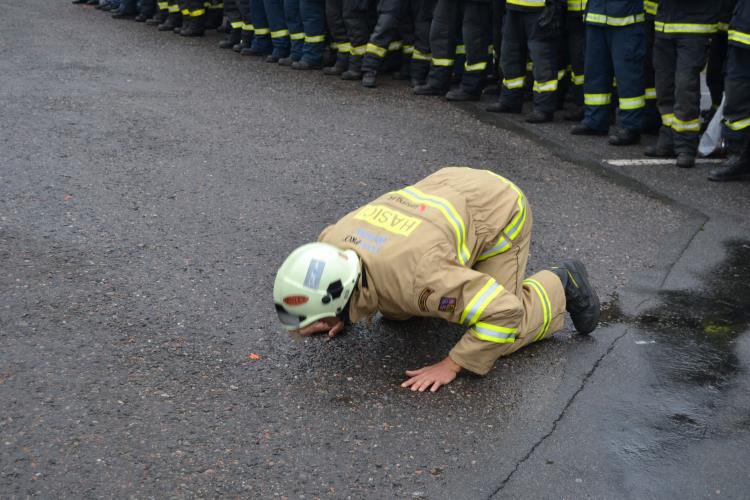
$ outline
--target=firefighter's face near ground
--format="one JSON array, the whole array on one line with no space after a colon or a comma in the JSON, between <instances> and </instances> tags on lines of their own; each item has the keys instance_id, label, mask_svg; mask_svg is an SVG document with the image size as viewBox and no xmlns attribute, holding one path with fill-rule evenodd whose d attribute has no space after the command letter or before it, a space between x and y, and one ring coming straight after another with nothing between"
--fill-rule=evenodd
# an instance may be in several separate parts
<instances>
[{"instance_id":1,"label":"firefighter's face near ground","mask_svg":"<svg viewBox=\"0 0 750 500\"><path fill-rule=\"evenodd\" d=\"M291 331L291 334L305 337L320 333L328 333L329 337L333 337L343 330L344 324L342 320L336 317L329 317L315 322L303 328Z\"/></svg>"}]
</instances>

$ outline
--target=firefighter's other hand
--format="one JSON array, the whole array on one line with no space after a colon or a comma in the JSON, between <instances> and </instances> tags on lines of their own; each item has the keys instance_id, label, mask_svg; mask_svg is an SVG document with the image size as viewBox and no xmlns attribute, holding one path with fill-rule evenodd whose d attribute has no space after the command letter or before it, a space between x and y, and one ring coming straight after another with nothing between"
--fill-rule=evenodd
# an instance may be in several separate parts
<instances>
[{"instance_id":1,"label":"firefighter's other hand","mask_svg":"<svg viewBox=\"0 0 750 500\"><path fill-rule=\"evenodd\" d=\"M408 370L404 373L410 378L401 384L401 387L409 388L413 391L423 392L430 387L430 392L435 392L441 387L453 381L461 370L461 366L456 363L447 356L445 359L435 364L427 366L417 370Z\"/></svg>"},{"instance_id":2,"label":"firefighter's other hand","mask_svg":"<svg viewBox=\"0 0 750 500\"><path fill-rule=\"evenodd\" d=\"M335 316L330 318L325 318L300 329L294 331L291 333L303 336L308 336L319 333L327 333L329 337L334 337L343 330L345 325L343 321Z\"/></svg>"}]
</instances>

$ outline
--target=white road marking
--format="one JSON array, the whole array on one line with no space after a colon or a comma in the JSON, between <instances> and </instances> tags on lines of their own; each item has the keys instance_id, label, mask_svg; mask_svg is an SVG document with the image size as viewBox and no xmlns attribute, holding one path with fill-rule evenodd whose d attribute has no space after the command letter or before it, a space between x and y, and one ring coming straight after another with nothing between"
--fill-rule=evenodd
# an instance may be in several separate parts
<instances>
[{"instance_id":1,"label":"white road marking","mask_svg":"<svg viewBox=\"0 0 750 500\"><path fill-rule=\"evenodd\" d=\"M652 158L650 159L617 159L603 160L608 164L619 167L634 166L663 165L675 165L675 159L668 159ZM719 163L724 160L718 159L706 159L700 158L696 160L696 164L710 164Z\"/></svg>"}]
</instances>

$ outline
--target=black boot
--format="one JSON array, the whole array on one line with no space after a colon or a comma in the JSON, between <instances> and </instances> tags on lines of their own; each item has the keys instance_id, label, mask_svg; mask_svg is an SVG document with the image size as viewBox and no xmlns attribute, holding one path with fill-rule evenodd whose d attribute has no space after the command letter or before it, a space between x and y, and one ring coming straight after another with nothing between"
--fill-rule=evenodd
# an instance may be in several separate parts
<instances>
[{"instance_id":1,"label":"black boot","mask_svg":"<svg viewBox=\"0 0 750 500\"><path fill-rule=\"evenodd\" d=\"M169 13L165 21L157 27L158 31L172 31L182 25L182 18L181 14L177 13Z\"/></svg>"},{"instance_id":2,"label":"black boot","mask_svg":"<svg viewBox=\"0 0 750 500\"><path fill-rule=\"evenodd\" d=\"M321 69L321 65L308 62L304 60L300 60L292 63L290 68L297 70L314 70Z\"/></svg>"},{"instance_id":3,"label":"black boot","mask_svg":"<svg viewBox=\"0 0 750 500\"><path fill-rule=\"evenodd\" d=\"M589 334L596 328L600 315L600 301L595 291L588 281L588 277L584 264L577 260L563 262L559 267L554 267L550 270L559 277L565 292L566 304L566 309L569 313L576 329L580 334Z\"/></svg>"},{"instance_id":4,"label":"black boot","mask_svg":"<svg viewBox=\"0 0 750 500\"><path fill-rule=\"evenodd\" d=\"M362 79L362 86L369 88L377 88L377 73L370 71L364 73Z\"/></svg>"},{"instance_id":5,"label":"black boot","mask_svg":"<svg viewBox=\"0 0 750 500\"><path fill-rule=\"evenodd\" d=\"M157 26L165 22L168 16L168 11L164 10L159 10L154 17L146 21L146 25L153 26Z\"/></svg>"},{"instance_id":6,"label":"black boot","mask_svg":"<svg viewBox=\"0 0 750 500\"><path fill-rule=\"evenodd\" d=\"M610 135L608 141L610 145L623 146L631 145L639 143L641 136L640 131L616 127Z\"/></svg>"},{"instance_id":7,"label":"black boot","mask_svg":"<svg viewBox=\"0 0 750 500\"><path fill-rule=\"evenodd\" d=\"M219 44L219 48L224 49L231 49L234 45L239 43L241 38L241 29L230 29L230 31L226 34L224 38Z\"/></svg>"},{"instance_id":8,"label":"black boot","mask_svg":"<svg viewBox=\"0 0 750 500\"><path fill-rule=\"evenodd\" d=\"M411 77L411 57L404 55L399 69L392 74L392 78L396 80L409 80Z\"/></svg>"},{"instance_id":9,"label":"black boot","mask_svg":"<svg viewBox=\"0 0 750 500\"><path fill-rule=\"evenodd\" d=\"M658 158L674 158L677 156L674 150L673 133L672 129L666 126L662 126L659 131L659 135L656 144L646 149L644 153L646 156Z\"/></svg>"},{"instance_id":10,"label":"black boot","mask_svg":"<svg viewBox=\"0 0 750 500\"><path fill-rule=\"evenodd\" d=\"M351 81L359 81L362 77L362 73L361 69L363 57L358 55L350 55L349 60L348 69L341 74L341 79Z\"/></svg>"},{"instance_id":11,"label":"black boot","mask_svg":"<svg viewBox=\"0 0 750 500\"><path fill-rule=\"evenodd\" d=\"M249 48L251 45L253 33L252 31L241 29L240 39L238 43L233 46L231 49L238 53L245 49Z\"/></svg>"},{"instance_id":12,"label":"black boot","mask_svg":"<svg viewBox=\"0 0 750 500\"><path fill-rule=\"evenodd\" d=\"M534 124L545 123L554 121L554 114L550 112L545 112L537 110L534 110L525 117L525 122Z\"/></svg>"},{"instance_id":13,"label":"black boot","mask_svg":"<svg viewBox=\"0 0 750 500\"><path fill-rule=\"evenodd\" d=\"M729 155L728 159L719 166L711 170L707 176L708 180L717 181L750 180L750 141L745 146L740 154L736 154L736 150L734 150L730 147L728 150Z\"/></svg>"},{"instance_id":14,"label":"black boot","mask_svg":"<svg viewBox=\"0 0 750 500\"><path fill-rule=\"evenodd\" d=\"M202 15L196 16L191 16L187 24L180 30L180 36L193 37L203 36L205 33L206 14Z\"/></svg>"},{"instance_id":15,"label":"black boot","mask_svg":"<svg viewBox=\"0 0 750 500\"><path fill-rule=\"evenodd\" d=\"M439 88L433 87L428 84L415 87L413 92L415 95L432 96L444 96L448 91L448 89Z\"/></svg>"},{"instance_id":16,"label":"black boot","mask_svg":"<svg viewBox=\"0 0 750 500\"><path fill-rule=\"evenodd\" d=\"M342 75L348 68L349 54L344 52L337 52L335 63L331 66L327 67L323 69L323 74L331 76L335 76Z\"/></svg>"},{"instance_id":17,"label":"black boot","mask_svg":"<svg viewBox=\"0 0 750 500\"><path fill-rule=\"evenodd\" d=\"M480 101L481 94L474 93L466 91L463 87L459 87L448 92L445 96L446 100L454 102L476 101Z\"/></svg>"},{"instance_id":18,"label":"black boot","mask_svg":"<svg viewBox=\"0 0 750 500\"><path fill-rule=\"evenodd\" d=\"M583 123L579 123L572 128L570 132L573 135L599 136L604 136L608 134L608 130L599 130L590 128Z\"/></svg>"},{"instance_id":19,"label":"black boot","mask_svg":"<svg viewBox=\"0 0 750 500\"><path fill-rule=\"evenodd\" d=\"M694 167L696 158L695 154L685 152L677 153L676 165L681 168L690 168Z\"/></svg>"},{"instance_id":20,"label":"black boot","mask_svg":"<svg viewBox=\"0 0 750 500\"><path fill-rule=\"evenodd\" d=\"M519 107L512 107L498 100L498 101L487 106L486 111L495 113L514 114L520 114L523 110Z\"/></svg>"}]
</instances>

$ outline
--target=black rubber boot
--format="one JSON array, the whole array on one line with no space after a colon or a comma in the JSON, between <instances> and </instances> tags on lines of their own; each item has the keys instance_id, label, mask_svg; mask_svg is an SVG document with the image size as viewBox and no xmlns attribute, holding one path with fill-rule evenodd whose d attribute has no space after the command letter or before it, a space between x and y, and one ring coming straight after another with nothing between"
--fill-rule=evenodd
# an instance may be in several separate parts
<instances>
[{"instance_id":1,"label":"black rubber boot","mask_svg":"<svg viewBox=\"0 0 750 500\"><path fill-rule=\"evenodd\" d=\"M377 73L372 71L363 73L362 81L362 86L369 88L377 88Z\"/></svg>"},{"instance_id":2,"label":"black rubber boot","mask_svg":"<svg viewBox=\"0 0 750 500\"><path fill-rule=\"evenodd\" d=\"M349 60L348 69L341 74L341 79L351 81L357 81L361 80L362 76L361 65L362 67L362 56L356 56L350 55Z\"/></svg>"},{"instance_id":3,"label":"black rubber boot","mask_svg":"<svg viewBox=\"0 0 750 500\"><path fill-rule=\"evenodd\" d=\"M177 13L169 13L165 21L157 27L158 31L172 31L182 25L182 18L181 14Z\"/></svg>"},{"instance_id":4,"label":"black rubber boot","mask_svg":"<svg viewBox=\"0 0 750 500\"><path fill-rule=\"evenodd\" d=\"M609 144L617 146L624 146L636 144L640 142L641 135L640 131L615 127L609 137Z\"/></svg>"},{"instance_id":5,"label":"black rubber boot","mask_svg":"<svg viewBox=\"0 0 750 500\"><path fill-rule=\"evenodd\" d=\"M672 129L670 127L662 126L659 131L659 135L656 144L648 148L643 152L646 156L658 158L674 158L677 156L674 150L673 133Z\"/></svg>"},{"instance_id":6,"label":"black rubber boot","mask_svg":"<svg viewBox=\"0 0 750 500\"><path fill-rule=\"evenodd\" d=\"M522 108L517 108L508 106L507 104L503 103L498 100L498 101L487 106L486 111L495 113L514 114L518 114L522 113Z\"/></svg>"},{"instance_id":7,"label":"black rubber boot","mask_svg":"<svg viewBox=\"0 0 750 500\"><path fill-rule=\"evenodd\" d=\"M348 64L349 54L341 52L337 52L335 63L331 66L324 68L323 71L324 75L335 76L342 75L348 68Z\"/></svg>"},{"instance_id":8,"label":"black rubber boot","mask_svg":"<svg viewBox=\"0 0 750 500\"><path fill-rule=\"evenodd\" d=\"M750 180L750 143L743 148L742 154L737 155L730 147L729 151L730 157L719 166L711 170L707 176L708 180L717 181Z\"/></svg>"},{"instance_id":9,"label":"black rubber boot","mask_svg":"<svg viewBox=\"0 0 750 500\"><path fill-rule=\"evenodd\" d=\"M580 334L589 334L596 328L600 317L600 301L595 291L589 282L586 269L582 262L574 260L564 262L558 266L551 269L560 279L564 289L566 300L566 309L569 313L576 329Z\"/></svg>"},{"instance_id":10,"label":"black rubber boot","mask_svg":"<svg viewBox=\"0 0 750 500\"><path fill-rule=\"evenodd\" d=\"M224 49L229 49L240 42L241 34L241 29L231 29L225 36L223 40L219 42L219 48Z\"/></svg>"},{"instance_id":11,"label":"black rubber boot","mask_svg":"<svg viewBox=\"0 0 750 500\"><path fill-rule=\"evenodd\" d=\"M433 87L429 84L422 85L415 87L413 92L415 95L432 96L444 96L448 91L448 89L445 89Z\"/></svg>"},{"instance_id":12,"label":"black rubber boot","mask_svg":"<svg viewBox=\"0 0 750 500\"><path fill-rule=\"evenodd\" d=\"M528 123L537 124L541 123L545 123L554 121L554 115L555 114L536 110L534 110L526 116L524 120Z\"/></svg>"},{"instance_id":13,"label":"black rubber boot","mask_svg":"<svg viewBox=\"0 0 750 500\"><path fill-rule=\"evenodd\" d=\"M571 135L599 136L606 136L609 132L606 130L601 130L593 129L588 127L582 123L581 123L574 126L570 131Z\"/></svg>"},{"instance_id":14,"label":"black rubber boot","mask_svg":"<svg viewBox=\"0 0 750 500\"><path fill-rule=\"evenodd\" d=\"M232 47L233 50L238 53L245 49L249 48L251 45L253 35L252 31L242 29L241 31L240 38L239 42Z\"/></svg>"},{"instance_id":15,"label":"black rubber boot","mask_svg":"<svg viewBox=\"0 0 750 500\"><path fill-rule=\"evenodd\" d=\"M445 96L446 100L456 102L475 101L479 101L482 95L468 92L463 88L459 87L448 92Z\"/></svg>"},{"instance_id":16,"label":"black rubber boot","mask_svg":"<svg viewBox=\"0 0 750 500\"><path fill-rule=\"evenodd\" d=\"M321 65L317 64L314 64L304 60L299 60L301 61L296 61L291 64L291 68L297 70L316 70L321 69Z\"/></svg>"},{"instance_id":17,"label":"black rubber boot","mask_svg":"<svg viewBox=\"0 0 750 500\"><path fill-rule=\"evenodd\" d=\"M198 16L191 16L187 24L181 29L180 34L181 36L192 37L196 37L203 36L205 33L206 14Z\"/></svg>"},{"instance_id":18,"label":"black rubber boot","mask_svg":"<svg viewBox=\"0 0 750 500\"><path fill-rule=\"evenodd\" d=\"M150 19L146 21L146 25L153 26L157 26L165 22L168 16L168 11L164 10L159 10L155 15L155 16Z\"/></svg>"}]
</instances>

